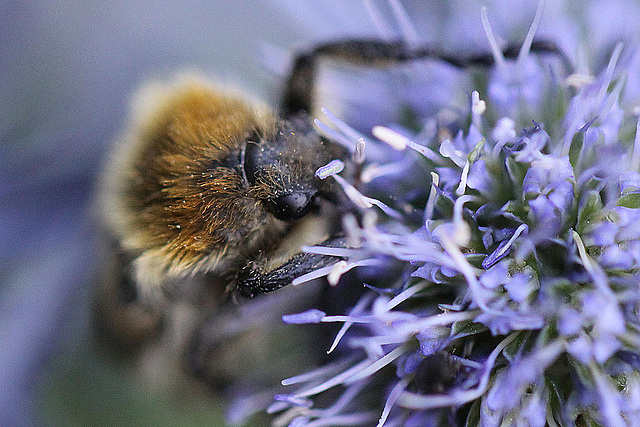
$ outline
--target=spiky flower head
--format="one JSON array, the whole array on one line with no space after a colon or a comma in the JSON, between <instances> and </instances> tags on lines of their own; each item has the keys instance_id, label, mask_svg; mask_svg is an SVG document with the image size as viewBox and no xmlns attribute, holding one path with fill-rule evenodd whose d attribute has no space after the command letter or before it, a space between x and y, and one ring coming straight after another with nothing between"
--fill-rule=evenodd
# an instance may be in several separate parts
<instances>
[{"instance_id":1,"label":"spiky flower head","mask_svg":"<svg viewBox=\"0 0 640 427\"><path fill-rule=\"evenodd\" d=\"M348 269L369 271L370 281L349 286L364 286L360 299L347 314L313 310L284 317L286 324L336 322L342 326L329 350L337 355L315 371L284 380L286 393L277 395L268 412L279 414L276 425L421 425L640 425L640 173L640 126L637 117L636 79L627 72L637 56L615 44L604 67L594 75L579 73L568 59L529 51L542 7L516 59L503 58L483 10L484 29L494 49L495 66L472 78L478 89L469 95L466 109L443 108L431 115L419 118L420 126L414 130L399 125L374 127L371 137L359 134L326 111L338 131L326 129L336 138L367 146L368 153L359 188L341 178L336 163L318 173L338 181L348 196L362 209L362 219L344 218L349 248L305 248L309 251L342 257L343 261L297 280L296 284L325 274L334 285Z\"/></svg>"}]
</instances>

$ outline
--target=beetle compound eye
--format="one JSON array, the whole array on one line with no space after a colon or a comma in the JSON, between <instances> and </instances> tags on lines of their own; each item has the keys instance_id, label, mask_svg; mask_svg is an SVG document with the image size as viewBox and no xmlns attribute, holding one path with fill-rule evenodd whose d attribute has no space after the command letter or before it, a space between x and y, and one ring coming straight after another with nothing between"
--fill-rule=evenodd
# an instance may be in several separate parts
<instances>
[{"instance_id":1,"label":"beetle compound eye","mask_svg":"<svg viewBox=\"0 0 640 427\"><path fill-rule=\"evenodd\" d=\"M246 175L247 180L249 181L250 185L255 185L256 175L260 161L261 154L263 151L258 142L248 141L246 145L244 159L244 168Z\"/></svg>"},{"instance_id":2,"label":"beetle compound eye","mask_svg":"<svg viewBox=\"0 0 640 427\"><path fill-rule=\"evenodd\" d=\"M272 199L267 202L267 206L276 218L283 220L291 220L300 218L308 213L314 204L312 202L316 195L316 192L305 192L301 191L288 194Z\"/></svg>"}]
</instances>

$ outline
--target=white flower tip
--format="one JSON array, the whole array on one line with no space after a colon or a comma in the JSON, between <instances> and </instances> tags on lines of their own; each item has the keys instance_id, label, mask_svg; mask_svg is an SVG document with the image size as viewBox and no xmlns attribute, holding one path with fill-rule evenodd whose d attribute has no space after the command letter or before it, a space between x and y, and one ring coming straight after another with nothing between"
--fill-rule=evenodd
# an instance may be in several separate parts
<instances>
[{"instance_id":1,"label":"white flower tip","mask_svg":"<svg viewBox=\"0 0 640 427\"><path fill-rule=\"evenodd\" d=\"M319 119L318 118L314 118L313 121L316 126L321 129L328 127L326 124Z\"/></svg>"},{"instance_id":2,"label":"white flower tip","mask_svg":"<svg viewBox=\"0 0 640 427\"><path fill-rule=\"evenodd\" d=\"M364 168L360 174L360 178L363 183L368 183L372 181L377 175L378 167L377 165L371 165L369 166Z\"/></svg>"},{"instance_id":3,"label":"white flower tip","mask_svg":"<svg viewBox=\"0 0 640 427\"><path fill-rule=\"evenodd\" d=\"M392 130L386 127L380 126L375 126L372 130L373 135L380 140L386 143L396 150L400 151L405 150L408 144L407 142L407 138Z\"/></svg>"},{"instance_id":4,"label":"white flower tip","mask_svg":"<svg viewBox=\"0 0 640 427\"><path fill-rule=\"evenodd\" d=\"M473 91L472 94L472 113L475 115L483 115L487 108L486 103L485 101L480 99L479 94L477 91Z\"/></svg>"},{"instance_id":5,"label":"white flower tip","mask_svg":"<svg viewBox=\"0 0 640 427\"><path fill-rule=\"evenodd\" d=\"M439 148L439 153L444 157L451 159L458 167L463 167L466 162L466 160L464 156L461 152L457 151L452 143L449 139L445 139L447 140L442 141Z\"/></svg>"},{"instance_id":6,"label":"white flower tip","mask_svg":"<svg viewBox=\"0 0 640 427\"><path fill-rule=\"evenodd\" d=\"M336 159L323 166L317 169L315 176L322 180L326 179L330 176L340 173L344 168L344 164L340 159Z\"/></svg>"},{"instance_id":7,"label":"white flower tip","mask_svg":"<svg viewBox=\"0 0 640 427\"><path fill-rule=\"evenodd\" d=\"M346 261L342 260L334 264L330 272L327 277L327 279L330 285L332 286L336 286L342 274L347 271L348 266Z\"/></svg>"},{"instance_id":8,"label":"white flower tip","mask_svg":"<svg viewBox=\"0 0 640 427\"><path fill-rule=\"evenodd\" d=\"M353 159L354 163L358 164L362 164L364 162L365 158L365 152L366 142L364 138L359 138L356 143L355 148L353 155Z\"/></svg>"},{"instance_id":9,"label":"white flower tip","mask_svg":"<svg viewBox=\"0 0 640 427\"><path fill-rule=\"evenodd\" d=\"M307 324L320 323L327 313L316 309L311 309L304 312L295 314L283 315L282 319L285 324Z\"/></svg>"},{"instance_id":10,"label":"white flower tip","mask_svg":"<svg viewBox=\"0 0 640 427\"><path fill-rule=\"evenodd\" d=\"M594 83L595 79L594 75L575 73L568 76L565 80L566 85L578 89L584 86L590 85L590 84Z\"/></svg>"},{"instance_id":11,"label":"white flower tip","mask_svg":"<svg viewBox=\"0 0 640 427\"><path fill-rule=\"evenodd\" d=\"M430 172L431 177L432 179L432 183L434 186L438 186L439 184L439 180L440 178L438 174L434 172Z\"/></svg>"}]
</instances>

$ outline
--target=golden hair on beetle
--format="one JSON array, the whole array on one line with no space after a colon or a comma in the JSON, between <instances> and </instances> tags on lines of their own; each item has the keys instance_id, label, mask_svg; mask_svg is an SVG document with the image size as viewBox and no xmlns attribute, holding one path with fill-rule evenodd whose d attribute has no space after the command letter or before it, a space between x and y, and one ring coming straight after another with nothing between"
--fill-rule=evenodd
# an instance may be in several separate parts
<instances>
[{"instance_id":1,"label":"golden hair on beetle","mask_svg":"<svg viewBox=\"0 0 640 427\"><path fill-rule=\"evenodd\" d=\"M312 180L315 169L330 159L323 151L331 152L314 132L300 132L287 121L276 117L268 108L255 101L247 102L241 96L220 90L203 78L193 75L182 75L169 84L151 83L135 97L132 118L114 150L102 183L101 215L123 250L132 257L132 276L141 294L154 293L197 273L229 274L245 266L248 259L258 252L268 252L291 226L290 222L277 218L269 204L271 200L305 187L300 182ZM284 140L275 160L246 176L245 157L248 143L257 146L279 138ZM327 235L322 228L319 232L325 239ZM298 244L292 254L300 250Z\"/></svg>"}]
</instances>

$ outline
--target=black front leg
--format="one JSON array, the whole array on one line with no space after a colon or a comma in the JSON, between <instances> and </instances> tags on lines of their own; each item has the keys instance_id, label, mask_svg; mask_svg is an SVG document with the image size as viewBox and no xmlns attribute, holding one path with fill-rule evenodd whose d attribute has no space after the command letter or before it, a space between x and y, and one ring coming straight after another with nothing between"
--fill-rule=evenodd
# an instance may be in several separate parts
<instances>
[{"instance_id":1,"label":"black front leg","mask_svg":"<svg viewBox=\"0 0 640 427\"><path fill-rule=\"evenodd\" d=\"M296 278L319 268L338 262L341 258L332 256L307 253L299 253L278 268L267 272L263 272L258 269L247 269L240 274L237 284L237 293L245 299L249 299L263 293L271 292L290 284Z\"/></svg>"},{"instance_id":2,"label":"black front leg","mask_svg":"<svg viewBox=\"0 0 640 427\"><path fill-rule=\"evenodd\" d=\"M318 269L335 263L341 260L341 257L301 252L296 254L277 268L266 271L260 267L260 263L252 264L241 271L236 283L236 293L245 299L249 299L263 293L271 292L290 284L296 278ZM342 248L346 247L346 237L340 236L331 238L319 244L319 246L328 247Z\"/></svg>"},{"instance_id":3,"label":"black front leg","mask_svg":"<svg viewBox=\"0 0 640 427\"><path fill-rule=\"evenodd\" d=\"M310 114L313 106L313 95L315 84L316 69L318 61L322 57L341 60L348 63L380 68L394 64L423 59L435 59L448 63L454 67L463 68L478 66L485 67L493 65L495 61L492 54L488 52L465 57L448 53L438 49L427 46L412 47L401 41L386 41L371 39L346 39L321 44L308 51L302 52L296 56L286 84L283 98L281 102L281 111L285 117L295 115L303 111ZM568 70L572 70L571 61L554 42L546 40L533 40L531 47L531 52L543 55L551 55L559 57ZM520 49L520 44L506 46L503 50L503 55L507 58L514 59L518 56Z\"/></svg>"}]
</instances>

